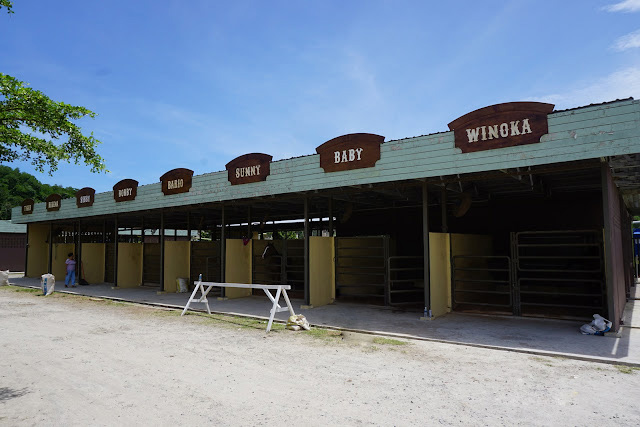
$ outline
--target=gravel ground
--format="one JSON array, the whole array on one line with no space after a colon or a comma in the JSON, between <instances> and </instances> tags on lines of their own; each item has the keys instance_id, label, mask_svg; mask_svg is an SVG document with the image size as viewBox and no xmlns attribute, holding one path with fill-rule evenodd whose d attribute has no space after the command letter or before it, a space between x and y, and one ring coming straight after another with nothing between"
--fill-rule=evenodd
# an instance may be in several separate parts
<instances>
[{"instance_id":1,"label":"gravel ground","mask_svg":"<svg viewBox=\"0 0 640 427\"><path fill-rule=\"evenodd\" d=\"M369 335L315 329L310 332L285 331L280 324L268 335L262 322L238 318L190 314L181 318L176 311L62 294L43 297L37 291L0 286L0 425L192 425L206 423L220 425L521 425L639 425L640 370L611 365L430 342L390 340Z\"/></svg>"}]
</instances>

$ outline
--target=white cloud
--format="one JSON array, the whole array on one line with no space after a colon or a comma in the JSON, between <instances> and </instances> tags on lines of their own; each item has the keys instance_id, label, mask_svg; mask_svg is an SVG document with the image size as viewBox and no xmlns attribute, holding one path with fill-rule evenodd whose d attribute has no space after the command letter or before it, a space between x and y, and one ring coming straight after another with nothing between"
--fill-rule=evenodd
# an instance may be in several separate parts
<instances>
[{"instance_id":1,"label":"white cloud","mask_svg":"<svg viewBox=\"0 0 640 427\"><path fill-rule=\"evenodd\" d=\"M636 31L628 34L617 39L612 47L614 49L618 51L623 51L629 49L636 48L640 47L640 30Z\"/></svg>"},{"instance_id":2,"label":"white cloud","mask_svg":"<svg viewBox=\"0 0 640 427\"><path fill-rule=\"evenodd\" d=\"M610 12L636 12L640 11L640 0L622 0L624 1L610 5L604 7L604 9Z\"/></svg>"},{"instance_id":3,"label":"white cloud","mask_svg":"<svg viewBox=\"0 0 640 427\"><path fill-rule=\"evenodd\" d=\"M573 108L590 104L611 101L631 97L638 99L640 98L640 67L630 67L613 73L594 82L585 84L580 87L570 89L563 93L557 93L535 98L534 101L546 102L555 104L557 109Z\"/></svg>"}]
</instances>

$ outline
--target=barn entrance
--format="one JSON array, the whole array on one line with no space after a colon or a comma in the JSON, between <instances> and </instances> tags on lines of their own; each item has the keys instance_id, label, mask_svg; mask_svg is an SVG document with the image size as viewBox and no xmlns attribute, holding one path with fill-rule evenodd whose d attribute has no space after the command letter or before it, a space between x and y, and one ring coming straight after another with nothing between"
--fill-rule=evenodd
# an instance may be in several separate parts
<instances>
[{"instance_id":1,"label":"barn entrance","mask_svg":"<svg viewBox=\"0 0 640 427\"><path fill-rule=\"evenodd\" d=\"M253 283L267 284L287 284L291 286L291 290L287 293L293 298L304 298L304 239L281 240L254 240L252 250L252 279ZM254 290L254 294L259 295L264 295L263 290Z\"/></svg>"},{"instance_id":2,"label":"barn entrance","mask_svg":"<svg viewBox=\"0 0 640 427\"><path fill-rule=\"evenodd\" d=\"M548 231L511 233L511 252L509 256L475 255L457 255L452 257L452 301L454 310L461 311L500 314L508 314L537 317L578 318L590 317L594 313L605 313L606 301L602 236L597 230L580 231Z\"/></svg>"},{"instance_id":3,"label":"barn entrance","mask_svg":"<svg viewBox=\"0 0 640 427\"><path fill-rule=\"evenodd\" d=\"M381 236L339 237L335 238L335 273L336 299L344 301L364 302L369 304L388 305L387 278L387 264L389 257L389 235Z\"/></svg>"}]
</instances>

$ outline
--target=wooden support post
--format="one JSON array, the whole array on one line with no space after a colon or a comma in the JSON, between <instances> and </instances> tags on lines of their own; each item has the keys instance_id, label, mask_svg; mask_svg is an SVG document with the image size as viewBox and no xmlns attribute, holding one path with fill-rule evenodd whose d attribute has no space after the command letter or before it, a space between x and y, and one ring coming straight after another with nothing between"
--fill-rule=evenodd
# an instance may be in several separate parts
<instances>
[{"instance_id":1,"label":"wooden support post","mask_svg":"<svg viewBox=\"0 0 640 427\"><path fill-rule=\"evenodd\" d=\"M305 305L310 306L310 289L309 254L309 241L310 243L309 234L309 201L307 196L305 196L304 201L304 299Z\"/></svg>"},{"instance_id":2,"label":"wooden support post","mask_svg":"<svg viewBox=\"0 0 640 427\"><path fill-rule=\"evenodd\" d=\"M220 281L225 282L226 276L225 272L226 266L226 225L225 208L224 203L221 207L221 223L220 246L220 270L221 274ZM221 297L224 298L225 296L225 289L221 287Z\"/></svg>"},{"instance_id":3,"label":"wooden support post","mask_svg":"<svg viewBox=\"0 0 640 427\"><path fill-rule=\"evenodd\" d=\"M252 239L251 222L252 222L251 211L251 206L249 206L248 208L247 219L248 217L247 223L248 221L247 228L247 237L248 239Z\"/></svg>"},{"instance_id":4,"label":"wooden support post","mask_svg":"<svg viewBox=\"0 0 640 427\"><path fill-rule=\"evenodd\" d=\"M28 263L29 243L29 225L27 222L26 226L26 230L25 251L25 255L24 272L24 276L28 278Z\"/></svg>"},{"instance_id":5,"label":"wooden support post","mask_svg":"<svg viewBox=\"0 0 640 427\"><path fill-rule=\"evenodd\" d=\"M52 273L52 269L53 241L53 224L51 221L49 224L49 241L48 262L48 273L50 274Z\"/></svg>"},{"instance_id":6,"label":"wooden support post","mask_svg":"<svg viewBox=\"0 0 640 427\"><path fill-rule=\"evenodd\" d=\"M191 270L192 260L192 248L191 227L191 218L190 211L187 211L187 237L189 244L189 280L187 284L188 287L191 282L191 278L192 274Z\"/></svg>"},{"instance_id":7,"label":"wooden support post","mask_svg":"<svg viewBox=\"0 0 640 427\"><path fill-rule=\"evenodd\" d=\"M446 188L443 188L441 194L441 204L442 226L442 233L447 233L448 231L447 210L447 195Z\"/></svg>"},{"instance_id":8,"label":"wooden support post","mask_svg":"<svg viewBox=\"0 0 640 427\"><path fill-rule=\"evenodd\" d=\"M76 283L80 283L81 276L82 272L82 230L81 226L82 226L81 220L78 220L77 225L77 243L78 241L76 252L77 261L76 268Z\"/></svg>"},{"instance_id":9,"label":"wooden support post","mask_svg":"<svg viewBox=\"0 0 640 427\"><path fill-rule=\"evenodd\" d=\"M165 253L165 235L164 210L161 210L160 217L160 238L159 236L160 244L160 275L159 279L160 285L160 291L163 292L164 290L164 275Z\"/></svg>"},{"instance_id":10,"label":"wooden support post","mask_svg":"<svg viewBox=\"0 0 640 427\"><path fill-rule=\"evenodd\" d=\"M102 238L101 243L102 243L104 248L104 252L103 265L106 267L106 220L103 220L102 234ZM106 268L105 269L104 267L103 272L102 282L106 282Z\"/></svg>"},{"instance_id":11,"label":"wooden support post","mask_svg":"<svg viewBox=\"0 0 640 427\"><path fill-rule=\"evenodd\" d=\"M118 222L118 218L116 215L114 218L114 232L113 236L114 252L114 287L118 286L117 282L118 280L118 239L119 235Z\"/></svg>"},{"instance_id":12,"label":"wooden support post","mask_svg":"<svg viewBox=\"0 0 640 427\"><path fill-rule=\"evenodd\" d=\"M142 286L145 282L145 277L144 273L145 269L144 270L145 262L145 249L146 245L145 240L145 226L144 215L141 215L141 233L142 255L141 259L142 281Z\"/></svg>"},{"instance_id":13,"label":"wooden support post","mask_svg":"<svg viewBox=\"0 0 640 427\"><path fill-rule=\"evenodd\" d=\"M333 215L333 199L331 196L328 201L328 205L329 227L329 237L333 237L334 232Z\"/></svg>"},{"instance_id":14,"label":"wooden support post","mask_svg":"<svg viewBox=\"0 0 640 427\"><path fill-rule=\"evenodd\" d=\"M604 225L605 282L608 314L608 318L612 323L612 331L618 331L620 325L620 321L619 317L616 313L616 269L617 265L615 257L616 249L614 245L621 242L616 238L615 221L615 211L611 208L615 205L614 200L617 196L610 191L610 186L615 188L615 184L611 183L611 177L608 161L601 163L601 179Z\"/></svg>"},{"instance_id":15,"label":"wooden support post","mask_svg":"<svg viewBox=\"0 0 640 427\"><path fill-rule=\"evenodd\" d=\"M432 317L431 312L430 283L430 261L429 240L428 194L427 182L425 180L422 184L422 200L423 232L423 236L424 268L423 266L424 274L424 316L425 320L430 320Z\"/></svg>"}]
</instances>

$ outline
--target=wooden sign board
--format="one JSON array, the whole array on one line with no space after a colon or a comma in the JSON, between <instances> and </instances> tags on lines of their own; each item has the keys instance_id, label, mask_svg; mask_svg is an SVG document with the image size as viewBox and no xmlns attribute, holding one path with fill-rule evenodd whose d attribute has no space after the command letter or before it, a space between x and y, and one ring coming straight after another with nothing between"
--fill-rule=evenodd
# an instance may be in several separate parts
<instances>
[{"instance_id":1,"label":"wooden sign board","mask_svg":"<svg viewBox=\"0 0 640 427\"><path fill-rule=\"evenodd\" d=\"M25 199L22 203L22 213L23 215L28 214L32 214L33 212L35 203L33 199Z\"/></svg>"},{"instance_id":2,"label":"wooden sign board","mask_svg":"<svg viewBox=\"0 0 640 427\"><path fill-rule=\"evenodd\" d=\"M380 158L380 146L384 141L384 136L365 133L355 133L341 136L328 141L317 147L316 151L320 156L320 166L327 172L333 172L350 170L362 168L374 167L376 163Z\"/></svg>"},{"instance_id":3,"label":"wooden sign board","mask_svg":"<svg viewBox=\"0 0 640 427\"><path fill-rule=\"evenodd\" d=\"M265 181L270 172L270 164L273 156L261 153L250 153L238 157L226 164L226 169L228 172L228 180L233 185L244 184L262 181Z\"/></svg>"},{"instance_id":4,"label":"wooden sign board","mask_svg":"<svg viewBox=\"0 0 640 427\"><path fill-rule=\"evenodd\" d=\"M60 208L62 198L61 195L55 193L50 195L45 199L46 209L48 211L58 211Z\"/></svg>"},{"instance_id":5,"label":"wooden sign board","mask_svg":"<svg viewBox=\"0 0 640 427\"><path fill-rule=\"evenodd\" d=\"M485 107L469 113L449 123L449 128L454 131L455 146L461 149L463 153L537 143L544 134L548 133L548 126L547 115L553 111L555 105L535 102L512 102Z\"/></svg>"},{"instance_id":6,"label":"wooden sign board","mask_svg":"<svg viewBox=\"0 0 640 427\"><path fill-rule=\"evenodd\" d=\"M166 195L170 195L188 192L192 185L193 171L185 168L178 168L167 172L159 178L162 184L162 192Z\"/></svg>"},{"instance_id":7,"label":"wooden sign board","mask_svg":"<svg viewBox=\"0 0 640 427\"><path fill-rule=\"evenodd\" d=\"M123 179L113 186L113 195L115 202L133 201L136 198L137 194L138 181L131 179Z\"/></svg>"},{"instance_id":8,"label":"wooden sign board","mask_svg":"<svg viewBox=\"0 0 640 427\"><path fill-rule=\"evenodd\" d=\"M93 188L86 187L76 192L76 204L78 208L82 208L92 206L94 202L95 192Z\"/></svg>"}]
</instances>

